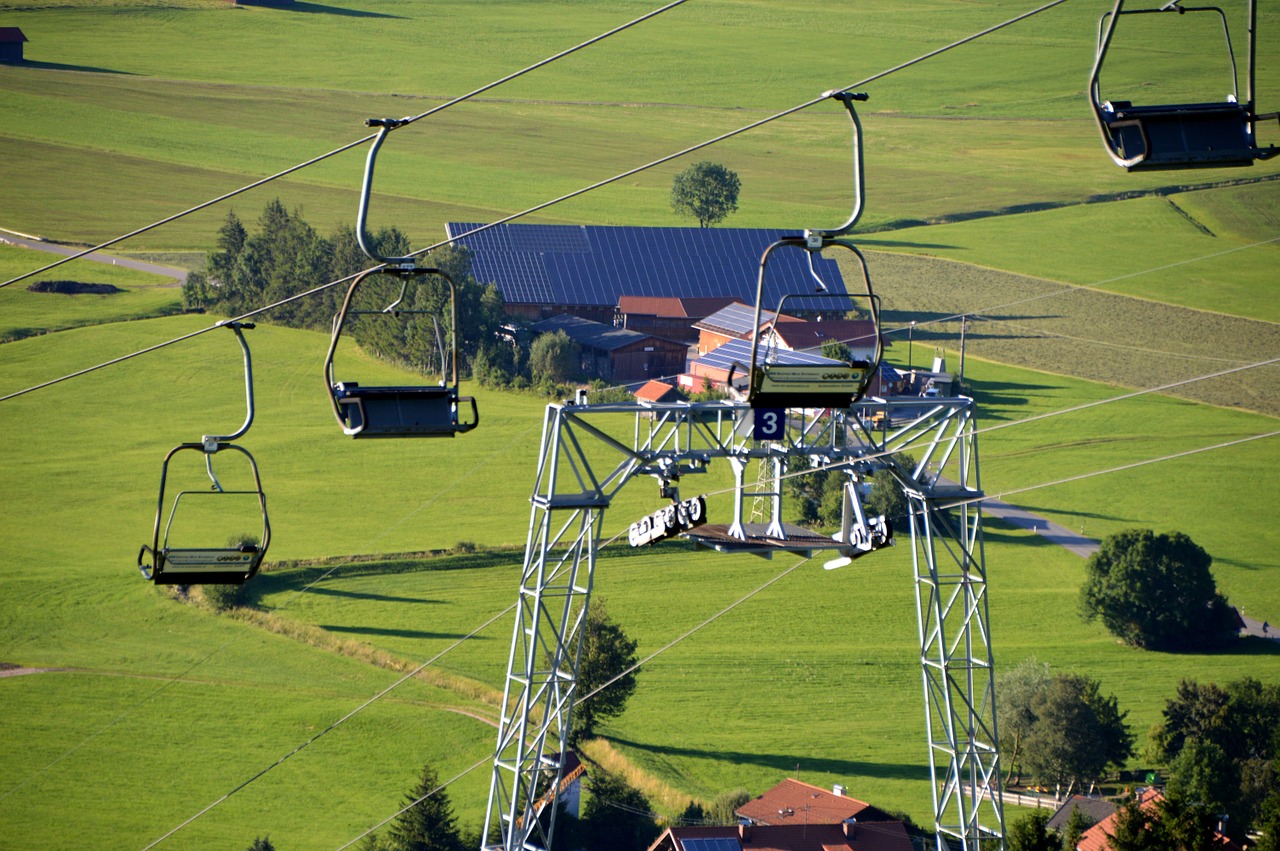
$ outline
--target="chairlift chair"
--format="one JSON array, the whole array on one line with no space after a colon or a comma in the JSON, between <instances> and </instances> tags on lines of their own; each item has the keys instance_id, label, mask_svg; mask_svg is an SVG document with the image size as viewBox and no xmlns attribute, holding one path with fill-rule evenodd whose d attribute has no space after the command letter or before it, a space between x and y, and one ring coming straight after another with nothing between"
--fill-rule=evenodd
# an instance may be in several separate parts
<instances>
[{"instance_id":1,"label":"chairlift chair","mask_svg":"<svg viewBox=\"0 0 1280 851\"><path fill-rule=\"evenodd\" d=\"M747 399L752 409L807 408L847 408L862 398L879 367L882 353L879 300L873 291L865 258L855 245L839 238L850 230L860 217L865 196L862 179L861 125L852 102L868 99L866 94L835 91L825 94L842 102L851 119L855 202L850 218L840 227L829 230L806 230L802 236L781 238L766 248L760 260L751 348L751 361L746 370L748 376ZM761 331L762 303L768 263L775 252L784 248L798 248L806 252L810 271L816 285L814 292L784 294L775 309L776 315L783 315L790 304L792 311L806 309L806 304L829 310L833 299L847 299L850 307L865 299L874 330L873 355L870 359L854 358L846 362L803 364L776 362L762 343ZM858 259L866 294L831 293L815 270L814 257L833 245L844 248Z\"/></svg>"},{"instance_id":2,"label":"chairlift chair","mask_svg":"<svg viewBox=\"0 0 1280 851\"><path fill-rule=\"evenodd\" d=\"M387 134L407 119L370 119L368 125L380 127L367 157L357 222L357 238L363 252L381 265L363 272L352 281L338 315L334 318L332 336L325 363L325 379L334 414L344 433L354 438L449 437L469 431L478 425L479 417L475 398L459 396L456 287L452 279L440 269L418 266L413 256L386 257L377 252L367 233L366 221L376 156ZM352 381L338 382L334 376L333 358L344 327L350 317L365 315L396 322L416 313L430 313L402 307L410 281L417 281L428 275L438 276L448 285L450 300L449 348L439 385L416 386L371 386ZM391 276L400 282L399 296L380 310L352 310L354 296L361 286L374 275ZM466 403L470 408L470 418L460 420L458 408Z\"/></svg>"},{"instance_id":3,"label":"chairlift chair","mask_svg":"<svg viewBox=\"0 0 1280 851\"><path fill-rule=\"evenodd\" d=\"M1114 162L1130 171L1251 166L1255 160L1270 158L1280 151L1275 145L1259 147L1256 137L1256 122L1277 117L1277 113L1258 115L1255 111L1254 97L1256 13L1255 0L1248 0L1248 38L1245 100L1241 102L1238 95L1237 66L1226 16L1220 7L1183 7L1175 0L1154 8L1124 10L1124 0L1116 0L1115 7L1100 20L1096 55L1089 82L1090 104L1106 150ZM1136 104L1131 100L1103 100L1099 78L1120 16L1153 13L1202 13L1219 16L1231 71L1229 93L1222 101L1166 104Z\"/></svg>"},{"instance_id":4,"label":"chairlift chair","mask_svg":"<svg viewBox=\"0 0 1280 851\"><path fill-rule=\"evenodd\" d=\"M246 387L247 415L240 429L229 435L205 435L200 442L183 443L171 450L163 461L152 542L141 546L138 557L138 567L144 578L159 584L241 584L256 574L267 552L270 540L270 528L265 495L256 461L246 449L231 442L246 434L254 418L254 405L251 357L241 329L252 329L254 324L227 322L225 326L234 331L243 353ZM262 526L257 540L229 540L224 546L178 546L173 542L174 518L196 498L224 499L238 496L255 497ZM170 464L179 453L189 451L203 453L207 475L213 484L210 490L182 490L174 496L165 520L166 496ZM253 482L253 489L225 490L213 468L215 455L228 450L235 451L247 459ZM235 535L244 530L232 527L226 530Z\"/></svg>"}]
</instances>

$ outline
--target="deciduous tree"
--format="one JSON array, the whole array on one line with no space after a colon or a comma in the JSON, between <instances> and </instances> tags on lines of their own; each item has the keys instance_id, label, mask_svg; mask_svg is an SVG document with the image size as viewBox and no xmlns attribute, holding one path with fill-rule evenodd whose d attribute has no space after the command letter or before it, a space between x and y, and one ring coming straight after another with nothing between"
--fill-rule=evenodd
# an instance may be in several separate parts
<instances>
[{"instance_id":1,"label":"deciduous tree","mask_svg":"<svg viewBox=\"0 0 1280 851\"><path fill-rule=\"evenodd\" d=\"M1127 713L1121 713L1115 696L1102 696L1097 680L1074 674L1058 674L1053 676L1043 691L1035 697L1031 707L1035 720L1025 740L1025 763L1028 770L1041 779L1051 783L1072 785L1099 779L1109 765L1122 765L1132 752L1133 737L1124 720Z\"/></svg>"},{"instance_id":2,"label":"deciduous tree","mask_svg":"<svg viewBox=\"0 0 1280 851\"><path fill-rule=\"evenodd\" d=\"M1224 597L1218 593L1210 569L1212 558L1182 532L1157 535L1151 530L1129 529L1107 537L1086 565L1086 581L1081 590L1080 609L1085 620L1101 619L1108 630L1128 644L1154 650L1204 650L1220 647L1234 635L1234 618Z\"/></svg>"},{"instance_id":3,"label":"deciduous tree","mask_svg":"<svg viewBox=\"0 0 1280 851\"><path fill-rule=\"evenodd\" d=\"M997 677L996 687L997 703L997 723L1005 748L1004 758L1008 767L1006 783L1015 777L1021 781L1021 762L1024 742L1031 734L1037 719L1034 709L1036 702L1047 690L1051 678L1049 666L1045 663L1038 663L1033 656Z\"/></svg>"},{"instance_id":4,"label":"deciduous tree","mask_svg":"<svg viewBox=\"0 0 1280 851\"><path fill-rule=\"evenodd\" d=\"M723 165L708 161L703 161L691 166L674 178L671 196L671 207L678 215L696 218L702 228L718 223L737 210L737 201L741 183L737 174Z\"/></svg>"}]
</instances>

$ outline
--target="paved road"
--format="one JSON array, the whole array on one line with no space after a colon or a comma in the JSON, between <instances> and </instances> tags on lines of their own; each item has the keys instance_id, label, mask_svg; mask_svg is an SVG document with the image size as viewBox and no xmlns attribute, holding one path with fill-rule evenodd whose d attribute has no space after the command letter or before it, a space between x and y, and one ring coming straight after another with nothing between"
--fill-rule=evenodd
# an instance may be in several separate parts
<instances>
[{"instance_id":1,"label":"paved road","mask_svg":"<svg viewBox=\"0 0 1280 851\"><path fill-rule=\"evenodd\" d=\"M1099 542L1072 531L1068 528L1027 511L999 500L988 498L983 504L985 515L1003 520L1016 528L1034 532L1083 558L1087 558L1099 550ZM1280 641L1280 628L1263 621L1254 619L1240 611L1241 617L1245 625L1240 634Z\"/></svg>"},{"instance_id":2,"label":"paved road","mask_svg":"<svg viewBox=\"0 0 1280 851\"><path fill-rule=\"evenodd\" d=\"M98 252L87 254L83 259L165 276L174 279L177 284L185 283L187 275L186 270L118 257ZM67 256L75 254L82 249L23 237L6 232L0 234L0 243Z\"/></svg>"}]
</instances>

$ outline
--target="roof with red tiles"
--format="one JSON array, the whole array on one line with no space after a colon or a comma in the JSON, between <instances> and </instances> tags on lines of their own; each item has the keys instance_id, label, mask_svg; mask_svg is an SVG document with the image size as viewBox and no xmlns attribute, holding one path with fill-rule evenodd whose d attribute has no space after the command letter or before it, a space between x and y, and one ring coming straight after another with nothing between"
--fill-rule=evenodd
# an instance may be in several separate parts
<instances>
[{"instance_id":1,"label":"roof with red tiles","mask_svg":"<svg viewBox=\"0 0 1280 851\"><path fill-rule=\"evenodd\" d=\"M618 308L622 313L648 315L671 318L682 318L701 319L714 313L734 301L732 297L655 297L628 295L619 296Z\"/></svg>"},{"instance_id":2,"label":"roof with red tiles","mask_svg":"<svg viewBox=\"0 0 1280 851\"><path fill-rule=\"evenodd\" d=\"M780 826L755 825L744 827L677 827L669 829L650 847L650 851L700 851L704 848L728 848L734 851L911 851L912 845L904 825L900 822L859 823L850 825L849 836L843 824L799 824ZM720 840L714 846L707 840Z\"/></svg>"},{"instance_id":3,"label":"roof with red tiles","mask_svg":"<svg viewBox=\"0 0 1280 851\"><path fill-rule=\"evenodd\" d=\"M861 800L793 779L788 778L758 797L738 808L735 814L761 825L803 823L812 824L839 824L847 818L856 818L860 821L891 821L893 817Z\"/></svg>"},{"instance_id":4,"label":"roof with red tiles","mask_svg":"<svg viewBox=\"0 0 1280 851\"><path fill-rule=\"evenodd\" d=\"M677 392L675 387L670 384L655 380L650 380L635 391L634 395L640 400L656 402L664 401L669 396Z\"/></svg>"}]
</instances>

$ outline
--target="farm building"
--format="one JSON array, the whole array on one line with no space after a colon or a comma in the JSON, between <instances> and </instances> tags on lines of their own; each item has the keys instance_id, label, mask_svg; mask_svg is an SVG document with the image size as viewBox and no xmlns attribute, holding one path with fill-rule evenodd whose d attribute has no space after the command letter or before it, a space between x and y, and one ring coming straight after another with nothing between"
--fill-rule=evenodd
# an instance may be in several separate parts
<instances>
[{"instance_id":1,"label":"farm building","mask_svg":"<svg viewBox=\"0 0 1280 851\"><path fill-rule=\"evenodd\" d=\"M698 331L693 325L733 302L729 297L708 298L651 297L625 295L619 298L614 321L615 325L644 333L693 344L698 340Z\"/></svg>"},{"instance_id":2,"label":"farm building","mask_svg":"<svg viewBox=\"0 0 1280 851\"><path fill-rule=\"evenodd\" d=\"M681 342L667 340L565 314L535 323L530 329L536 334L563 332L580 347L580 370L589 379L599 379L613 383L644 382L654 378L678 375L685 370L687 346Z\"/></svg>"},{"instance_id":3,"label":"farm building","mask_svg":"<svg viewBox=\"0 0 1280 851\"><path fill-rule=\"evenodd\" d=\"M0 62L9 63L20 63L24 61L24 44L29 41L22 30L17 27L0 27Z\"/></svg>"},{"instance_id":4,"label":"farm building","mask_svg":"<svg viewBox=\"0 0 1280 851\"><path fill-rule=\"evenodd\" d=\"M735 301L694 324L693 328L698 331L697 350L699 355L707 354L731 340L751 338L754 318L754 307L742 302ZM761 310L761 326L774 320L779 315L766 310ZM781 318L785 321L798 321L796 317L785 316Z\"/></svg>"},{"instance_id":5,"label":"farm building","mask_svg":"<svg viewBox=\"0 0 1280 851\"><path fill-rule=\"evenodd\" d=\"M622 297L712 299L731 299L754 305L760 259L764 249L782 236L797 236L795 232L770 229L609 227L603 226L503 224L468 236L460 236L483 226L476 223L448 223L447 235L472 251L472 274L482 283L495 283L502 293L509 313L535 321L564 313L604 323L612 322ZM802 249L781 249L771 258L764 292L764 304L775 305L784 293L814 292L815 284ZM835 260L815 257L815 269L832 293L845 293L844 283Z\"/></svg>"}]
</instances>

